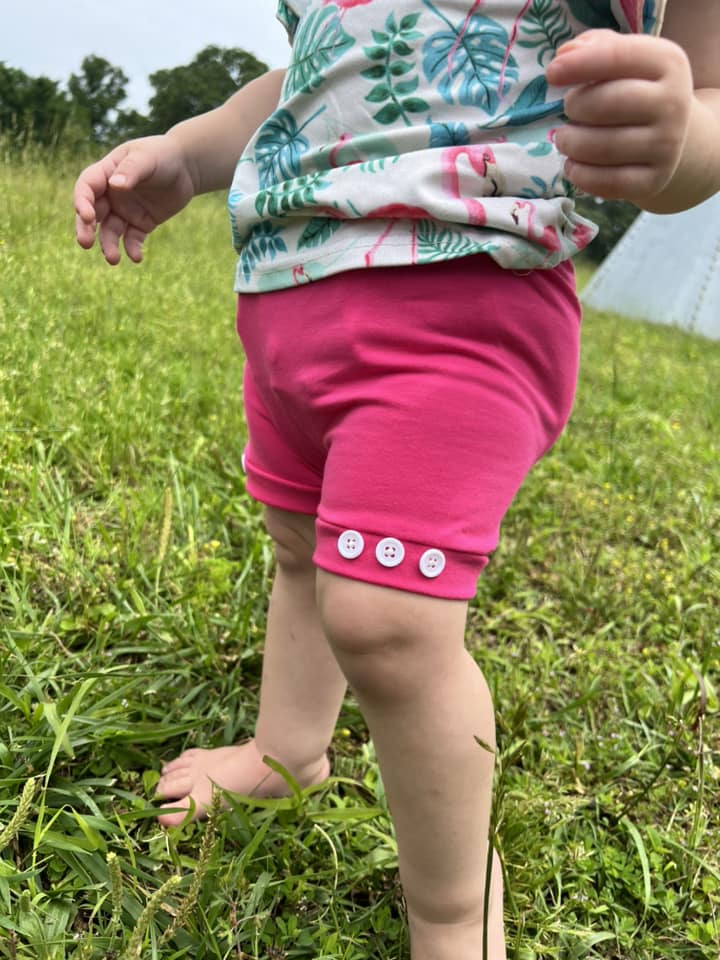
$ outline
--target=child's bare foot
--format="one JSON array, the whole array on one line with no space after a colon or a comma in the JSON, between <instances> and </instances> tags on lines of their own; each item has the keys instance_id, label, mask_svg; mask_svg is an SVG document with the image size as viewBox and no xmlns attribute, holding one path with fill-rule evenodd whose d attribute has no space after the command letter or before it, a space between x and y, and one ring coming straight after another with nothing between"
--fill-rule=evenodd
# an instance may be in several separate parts
<instances>
[{"instance_id":1,"label":"child's bare foot","mask_svg":"<svg viewBox=\"0 0 720 960\"><path fill-rule=\"evenodd\" d=\"M163 807L189 809L194 801L196 808L193 819L201 819L211 802L213 783L232 793L262 797L278 797L290 795L290 791L284 779L264 763L253 739L241 744L208 750L199 748L189 749L163 767L157 790L159 798L173 802L163 804ZM331 766L325 754L316 764L293 774L302 787L321 782L329 776ZM181 824L187 814L176 812L158 817L161 825L168 827Z\"/></svg>"}]
</instances>

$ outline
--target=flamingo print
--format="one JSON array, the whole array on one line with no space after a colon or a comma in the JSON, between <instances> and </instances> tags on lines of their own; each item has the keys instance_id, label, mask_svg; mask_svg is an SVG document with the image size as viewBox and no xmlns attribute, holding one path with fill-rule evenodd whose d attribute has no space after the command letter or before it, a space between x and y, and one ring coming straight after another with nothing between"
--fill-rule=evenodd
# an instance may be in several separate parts
<instances>
[{"instance_id":1,"label":"flamingo print","mask_svg":"<svg viewBox=\"0 0 720 960\"><path fill-rule=\"evenodd\" d=\"M335 6L341 10L335 20L335 37L339 36L342 30L342 21L345 14L349 9L372 2L372 0L323 0L323 6Z\"/></svg>"},{"instance_id":2,"label":"flamingo print","mask_svg":"<svg viewBox=\"0 0 720 960\"><path fill-rule=\"evenodd\" d=\"M487 222L486 210L482 203L473 196L463 196L460 184L460 173L458 169L458 160L461 155L466 155L473 170L483 178L490 187L485 195L492 196L502 194L502 179L493 150L486 145L467 146L463 145L446 148L441 154L442 186L446 193L464 204L468 214L468 222L475 226L485 226ZM376 252L389 235L398 219L410 219L415 221L427 219L433 219L433 215L423 208L396 203L375 208L364 215L366 219L381 219L390 218L391 222L365 256L366 266L371 266ZM412 233L412 262L416 262L417 242L417 223L414 223Z\"/></svg>"},{"instance_id":3,"label":"flamingo print","mask_svg":"<svg viewBox=\"0 0 720 960\"><path fill-rule=\"evenodd\" d=\"M548 226L544 228L535 225L535 206L532 202L519 200L513 205L511 216L514 222L532 239L537 240L539 244L550 252L558 252L561 248L561 243L556 227Z\"/></svg>"},{"instance_id":4,"label":"flamingo print","mask_svg":"<svg viewBox=\"0 0 720 960\"><path fill-rule=\"evenodd\" d=\"M643 0L621 0L621 5L631 30L634 32L642 32L643 20Z\"/></svg>"},{"instance_id":5,"label":"flamingo print","mask_svg":"<svg viewBox=\"0 0 720 960\"><path fill-rule=\"evenodd\" d=\"M487 220L485 208L480 202L472 197L463 196L460 187L460 176L457 165L460 155L466 155L474 171L482 176L491 185L491 189L485 195L494 196L502 193L502 177L499 171L495 155L490 147L483 145L470 146L462 145L444 149L441 159L442 179L442 188L454 198L462 201L468 213L468 222L473 225L485 226Z\"/></svg>"},{"instance_id":6,"label":"flamingo print","mask_svg":"<svg viewBox=\"0 0 720 960\"><path fill-rule=\"evenodd\" d=\"M292 276L293 284L297 286L309 283L310 279L306 273L303 264L296 264L292 269Z\"/></svg>"},{"instance_id":7,"label":"flamingo print","mask_svg":"<svg viewBox=\"0 0 720 960\"><path fill-rule=\"evenodd\" d=\"M419 207L397 203L393 203L372 209L364 215L365 219L391 219L390 223L370 249L365 256L365 266L371 267L376 252L389 235L398 220L409 219L414 221L432 219L432 215L426 210ZM412 229L412 263L417 263L417 223L415 222Z\"/></svg>"},{"instance_id":8,"label":"flamingo print","mask_svg":"<svg viewBox=\"0 0 720 960\"><path fill-rule=\"evenodd\" d=\"M574 226L572 233L572 239L578 249L583 249L594 239L596 232L595 230L582 223L579 223Z\"/></svg>"},{"instance_id":9,"label":"flamingo print","mask_svg":"<svg viewBox=\"0 0 720 960\"><path fill-rule=\"evenodd\" d=\"M373 1L371 0L324 0L323 5L326 6L332 5L337 6L340 10L339 19L342 19L346 11L360 5L364 5Z\"/></svg>"},{"instance_id":10,"label":"flamingo print","mask_svg":"<svg viewBox=\"0 0 720 960\"><path fill-rule=\"evenodd\" d=\"M353 138L351 134L343 133L336 144L334 145L329 154L329 163L331 168L336 168L340 166L349 166L363 162L363 157L358 157L351 159L340 159L339 155L343 148L352 144Z\"/></svg>"}]
</instances>

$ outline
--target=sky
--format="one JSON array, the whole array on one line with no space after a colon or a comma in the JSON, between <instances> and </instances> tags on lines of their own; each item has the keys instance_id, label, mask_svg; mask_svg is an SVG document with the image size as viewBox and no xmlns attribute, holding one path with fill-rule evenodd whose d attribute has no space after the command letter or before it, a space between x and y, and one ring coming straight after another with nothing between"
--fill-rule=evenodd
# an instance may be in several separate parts
<instances>
[{"instance_id":1,"label":"sky","mask_svg":"<svg viewBox=\"0 0 720 960\"><path fill-rule=\"evenodd\" d=\"M199 51L209 44L246 49L272 68L286 66L290 49L284 28L275 20L275 0L101 0L0 0L0 60L33 76L43 75L65 83L72 72L78 73L84 56L94 54L121 68L130 79L126 89L129 98L120 106L145 112L148 98L153 91L147 80L149 74L159 69L170 68L190 62Z\"/></svg>"}]
</instances>

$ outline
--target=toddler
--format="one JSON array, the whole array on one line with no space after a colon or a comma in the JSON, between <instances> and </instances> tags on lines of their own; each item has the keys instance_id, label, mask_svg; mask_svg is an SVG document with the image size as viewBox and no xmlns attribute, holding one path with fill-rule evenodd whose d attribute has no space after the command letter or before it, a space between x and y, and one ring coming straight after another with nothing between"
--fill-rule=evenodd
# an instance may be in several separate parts
<instances>
[{"instance_id":1,"label":"toddler","mask_svg":"<svg viewBox=\"0 0 720 960\"><path fill-rule=\"evenodd\" d=\"M497 540L501 519L527 472L558 438L570 412L577 373L579 314L570 259L594 237L594 226L575 213L575 191L624 199L655 212L673 212L699 203L720 189L720 4L709 0L625 0L280 0L278 14L293 44L289 65L249 83L218 109L180 124L165 135L126 142L80 174L75 190L78 241L89 249L97 232L107 262L119 262L121 237L128 258L140 262L144 237L200 193L229 187L232 233L237 251L238 329L247 358L243 392L250 439L244 455L248 491L262 502L278 562L268 615L259 712L254 738L237 746L188 750L162 770L163 825L179 824L187 810L201 815L215 782L232 792L283 795L286 783L261 761L266 754L278 759L304 787L329 776L328 749L348 682L356 695L375 745L396 833L414 960L504 960L501 873L488 841L494 746L493 706L485 679L463 644L467 605Z\"/></svg>"}]
</instances>

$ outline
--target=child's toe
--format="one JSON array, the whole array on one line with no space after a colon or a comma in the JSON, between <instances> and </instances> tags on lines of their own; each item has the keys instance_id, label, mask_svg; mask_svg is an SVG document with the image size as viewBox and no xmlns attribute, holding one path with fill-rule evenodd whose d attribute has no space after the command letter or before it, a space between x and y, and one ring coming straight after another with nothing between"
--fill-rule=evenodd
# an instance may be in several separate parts
<instances>
[{"instance_id":1,"label":"child's toe","mask_svg":"<svg viewBox=\"0 0 720 960\"><path fill-rule=\"evenodd\" d=\"M165 774L181 769L189 767L194 765L197 759L203 751L197 748L193 748L185 751L175 758L164 765L161 772Z\"/></svg>"},{"instance_id":2,"label":"child's toe","mask_svg":"<svg viewBox=\"0 0 720 960\"><path fill-rule=\"evenodd\" d=\"M162 776L157 785L156 790L157 795L164 799L185 797L191 792L193 785L193 779L188 771L179 770Z\"/></svg>"},{"instance_id":3,"label":"child's toe","mask_svg":"<svg viewBox=\"0 0 720 960\"><path fill-rule=\"evenodd\" d=\"M187 818L187 812L190 808L189 797L185 800L171 805L168 807L176 812L159 815L158 822L165 827L171 827L180 825ZM178 807L183 809L177 810Z\"/></svg>"}]
</instances>

